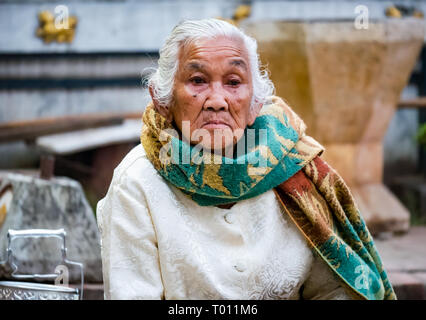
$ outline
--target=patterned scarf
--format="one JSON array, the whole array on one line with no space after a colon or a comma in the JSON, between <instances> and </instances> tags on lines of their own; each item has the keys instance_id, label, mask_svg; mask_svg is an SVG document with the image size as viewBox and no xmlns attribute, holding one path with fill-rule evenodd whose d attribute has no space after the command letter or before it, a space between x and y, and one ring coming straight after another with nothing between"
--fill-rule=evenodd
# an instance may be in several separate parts
<instances>
[{"instance_id":1,"label":"patterned scarf","mask_svg":"<svg viewBox=\"0 0 426 320\"><path fill-rule=\"evenodd\" d=\"M181 190L201 206L220 205L251 198L273 189L284 210L288 214L305 237L308 243L325 261L355 297L363 299L397 299L385 272L371 236L349 190L341 177L319 157L325 149L319 143L305 134L306 127L304 123L283 100L277 97L271 97L270 101L263 106L253 125L246 128L243 136L236 145L236 151L242 144L244 152L234 154L234 158L225 158L188 144L180 139L173 127L159 114L150 102L143 115L144 126L142 130L141 141L148 158L162 177L170 183Z\"/></svg>"}]
</instances>

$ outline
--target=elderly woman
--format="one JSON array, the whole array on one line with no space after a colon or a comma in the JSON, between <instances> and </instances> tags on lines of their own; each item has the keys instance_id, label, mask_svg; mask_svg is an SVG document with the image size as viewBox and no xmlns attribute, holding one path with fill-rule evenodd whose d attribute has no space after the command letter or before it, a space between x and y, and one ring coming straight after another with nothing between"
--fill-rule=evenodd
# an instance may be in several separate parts
<instances>
[{"instance_id":1,"label":"elderly woman","mask_svg":"<svg viewBox=\"0 0 426 320\"><path fill-rule=\"evenodd\" d=\"M141 143L130 152L116 169L107 196L99 202L97 210L98 223L101 233L105 299L395 299L395 295L384 270L370 235L347 187L339 175L320 158L324 148L305 133L305 124L282 99L272 96L273 86L266 72L260 70L256 41L232 25L216 18L197 21L186 21L176 26L160 51L158 68L148 82L152 101L144 111Z\"/></svg>"}]
</instances>

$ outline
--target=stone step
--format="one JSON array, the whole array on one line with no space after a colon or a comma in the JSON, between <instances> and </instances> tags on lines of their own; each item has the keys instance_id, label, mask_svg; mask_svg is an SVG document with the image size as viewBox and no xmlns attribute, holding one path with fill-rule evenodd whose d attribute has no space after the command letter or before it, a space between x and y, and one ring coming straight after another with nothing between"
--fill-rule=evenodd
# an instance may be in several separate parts
<instances>
[{"instance_id":1,"label":"stone step","mask_svg":"<svg viewBox=\"0 0 426 320\"><path fill-rule=\"evenodd\" d=\"M412 273L404 272L389 272L388 275L397 296L398 300L426 300L426 272L416 272Z\"/></svg>"},{"instance_id":2,"label":"stone step","mask_svg":"<svg viewBox=\"0 0 426 320\"><path fill-rule=\"evenodd\" d=\"M426 300L426 245L426 226L412 226L408 232L402 235L384 237L375 239L376 246L381 257L386 271L393 286L398 299L401 300Z\"/></svg>"}]
</instances>

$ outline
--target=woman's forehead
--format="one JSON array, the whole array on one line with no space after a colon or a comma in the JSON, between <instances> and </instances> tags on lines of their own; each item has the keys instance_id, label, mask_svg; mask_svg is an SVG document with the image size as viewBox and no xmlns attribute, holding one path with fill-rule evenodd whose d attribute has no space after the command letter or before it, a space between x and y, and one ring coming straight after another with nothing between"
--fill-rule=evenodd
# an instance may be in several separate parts
<instances>
[{"instance_id":1,"label":"woman's forehead","mask_svg":"<svg viewBox=\"0 0 426 320\"><path fill-rule=\"evenodd\" d=\"M205 63L212 62L222 62L228 64L232 67L237 67L242 69L245 71L249 71L248 55L247 50L242 40L238 38L231 38L221 36L223 37L205 38L192 41L183 46L179 56L180 62L184 67L186 69L201 69L206 67Z\"/></svg>"},{"instance_id":2,"label":"woman's forehead","mask_svg":"<svg viewBox=\"0 0 426 320\"><path fill-rule=\"evenodd\" d=\"M183 67L186 71L193 72L200 71L204 71L210 67L208 64L197 60L191 59L193 60L185 61ZM227 66L231 68L234 67L240 69L244 72L249 72L249 67L244 59L243 59L239 57L231 57L225 61L223 61Z\"/></svg>"}]
</instances>

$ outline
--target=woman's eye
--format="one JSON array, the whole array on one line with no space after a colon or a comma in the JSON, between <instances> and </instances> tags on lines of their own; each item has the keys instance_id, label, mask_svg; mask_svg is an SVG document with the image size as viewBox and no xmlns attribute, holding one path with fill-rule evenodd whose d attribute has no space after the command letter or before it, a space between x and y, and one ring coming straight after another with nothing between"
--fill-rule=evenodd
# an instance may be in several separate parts
<instances>
[{"instance_id":1,"label":"woman's eye","mask_svg":"<svg viewBox=\"0 0 426 320\"><path fill-rule=\"evenodd\" d=\"M233 80L229 80L228 83L228 84L232 86L236 86L240 84L240 81L235 79L231 79Z\"/></svg>"},{"instance_id":2,"label":"woman's eye","mask_svg":"<svg viewBox=\"0 0 426 320\"><path fill-rule=\"evenodd\" d=\"M191 82L195 84L201 84L205 83L204 79L200 77L194 77L190 79Z\"/></svg>"}]
</instances>

